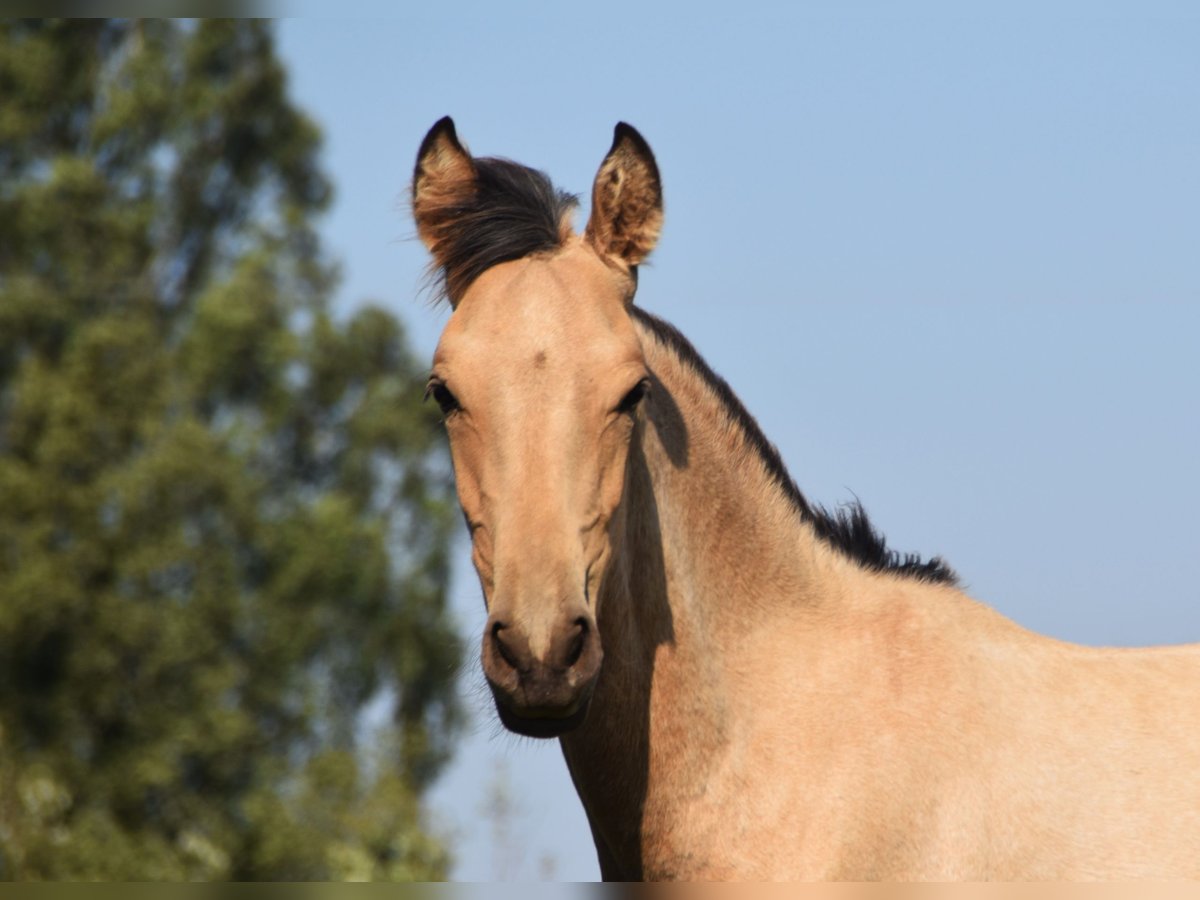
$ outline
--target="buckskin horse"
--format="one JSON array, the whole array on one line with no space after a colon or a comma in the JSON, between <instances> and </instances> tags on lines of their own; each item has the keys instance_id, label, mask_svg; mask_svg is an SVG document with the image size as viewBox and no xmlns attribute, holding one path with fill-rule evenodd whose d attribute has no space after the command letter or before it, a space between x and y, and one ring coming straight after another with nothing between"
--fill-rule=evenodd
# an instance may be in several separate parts
<instances>
[{"instance_id":1,"label":"buckskin horse","mask_svg":"<svg viewBox=\"0 0 1200 900\"><path fill-rule=\"evenodd\" d=\"M487 609L481 663L503 725L522 735L558 738L589 821L604 879L1104 879L1200 877L1200 645L1131 650L1085 648L1033 634L965 595L947 565L889 551L858 504L831 512L808 502L745 407L677 330L633 305L638 267L656 243L663 217L659 169L644 138L622 122L594 180L590 217L581 235L571 227L574 198L555 189L543 174L507 160L471 157L446 117L434 125L420 147L412 188L412 209L441 293L453 308L436 350L428 390L444 414L459 496Z\"/></svg>"}]
</instances>

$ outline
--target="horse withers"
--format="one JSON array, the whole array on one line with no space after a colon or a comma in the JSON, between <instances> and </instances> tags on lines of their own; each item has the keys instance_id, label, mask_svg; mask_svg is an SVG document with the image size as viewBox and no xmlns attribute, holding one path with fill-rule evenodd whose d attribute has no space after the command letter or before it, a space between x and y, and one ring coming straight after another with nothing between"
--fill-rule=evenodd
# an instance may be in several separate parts
<instances>
[{"instance_id":1,"label":"horse withers","mask_svg":"<svg viewBox=\"0 0 1200 900\"><path fill-rule=\"evenodd\" d=\"M582 235L572 229L574 198L555 189L543 174L509 161L470 156L448 117L435 124L420 148L411 193L418 233L432 255L439 288L453 310L435 353L428 391L444 413L459 495L487 608L481 662L502 723L521 735L558 738L588 818L605 879L1103 879L1200 877L1200 645L1139 650L1083 648L1035 635L967 597L944 562L899 556L885 546L858 505L832 513L809 503L738 398L674 328L633 305L638 267L655 245L663 219L660 174L649 147L635 129L620 123L593 184L591 214Z\"/></svg>"}]
</instances>

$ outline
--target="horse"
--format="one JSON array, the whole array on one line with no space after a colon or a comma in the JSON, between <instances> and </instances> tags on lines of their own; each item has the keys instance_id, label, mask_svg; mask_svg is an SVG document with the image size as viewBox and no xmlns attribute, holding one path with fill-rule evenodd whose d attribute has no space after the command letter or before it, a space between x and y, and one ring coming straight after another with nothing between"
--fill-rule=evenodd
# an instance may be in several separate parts
<instances>
[{"instance_id":1,"label":"horse","mask_svg":"<svg viewBox=\"0 0 1200 900\"><path fill-rule=\"evenodd\" d=\"M593 182L590 214L583 233L573 230L574 197L557 189L544 174L505 159L472 157L448 116L432 126L419 149L410 193L417 233L431 255L435 290L452 308L434 355L427 393L440 406L486 614L481 665L503 726L523 736L558 739L593 835L603 879L924 880L1200 878L1200 644L1144 649L1087 648L1033 634L965 594L948 564L890 551L858 503L831 511L808 501L744 405L679 331L634 304L639 268L656 243L664 217L659 166L640 132L621 122Z\"/></svg>"}]
</instances>

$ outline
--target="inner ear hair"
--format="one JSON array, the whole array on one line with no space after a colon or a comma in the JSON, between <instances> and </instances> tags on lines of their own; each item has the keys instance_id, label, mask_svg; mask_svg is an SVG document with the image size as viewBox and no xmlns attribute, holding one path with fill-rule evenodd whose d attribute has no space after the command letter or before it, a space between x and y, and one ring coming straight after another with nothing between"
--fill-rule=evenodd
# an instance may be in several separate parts
<instances>
[{"instance_id":1,"label":"inner ear hair","mask_svg":"<svg viewBox=\"0 0 1200 900\"><path fill-rule=\"evenodd\" d=\"M635 266L647 257L657 242L663 219L663 203L660 176L652 151L642 136L628 124L621 122L615 127L613 144L597 172L593 187L591 214L584 235L602 255L621 261L628 266Z\"/></svg>"}]
</instances>

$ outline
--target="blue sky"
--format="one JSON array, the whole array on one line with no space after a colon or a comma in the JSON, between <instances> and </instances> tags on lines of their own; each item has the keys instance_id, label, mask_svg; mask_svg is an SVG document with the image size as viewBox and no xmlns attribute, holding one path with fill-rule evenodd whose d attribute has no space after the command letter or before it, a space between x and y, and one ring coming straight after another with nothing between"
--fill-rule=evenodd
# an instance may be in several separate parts
<instances>
[{"instance_id":1,"label":"blue sky","mask_svg":"<svg viewBox=\"0 0 1200 900\"><path fill-rule=\"evenodd\" d=\"M296 99L326 130L325 162L339 197L323 224L327 248L344 266L340 305L374 299L405 318L417 349L429 356L446 315L418 296L425 258L402 203L419 139L437 118L450 113L471 150L533 164L585 199L618 119L635 124L656 151L666 191L666 221L661 245L640 280L638 303L680 327L755 413L810 499L832 505L858 496L894 547L946 557L975 597L1035 630L1089 644L1200 642L1200 11L1182 4L1046 4L988 16L895 12L881 4L561 5L548 9L470 2L375 18L285 20L278 31ZM458 878L539 877L550 859L557 878L597 877L589 834L556 747L498 733L474 668L464 686L477 721L461 755L432 798L439 821L458 834ZM501 769L517 803L506 866L498 867L480 799ZM484 619L464 547L453 592L456 611L473 646Z\"/></svg>"}]
</instances>

